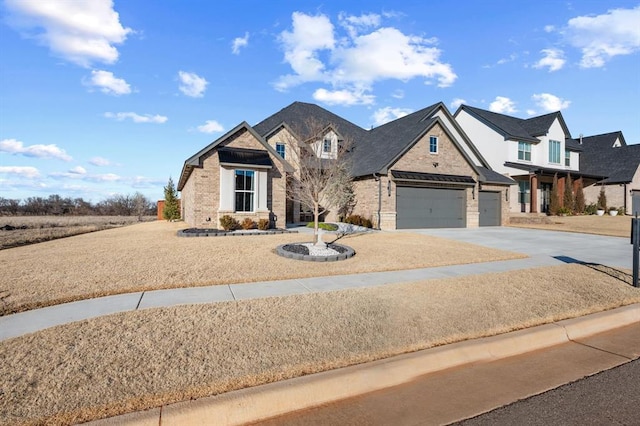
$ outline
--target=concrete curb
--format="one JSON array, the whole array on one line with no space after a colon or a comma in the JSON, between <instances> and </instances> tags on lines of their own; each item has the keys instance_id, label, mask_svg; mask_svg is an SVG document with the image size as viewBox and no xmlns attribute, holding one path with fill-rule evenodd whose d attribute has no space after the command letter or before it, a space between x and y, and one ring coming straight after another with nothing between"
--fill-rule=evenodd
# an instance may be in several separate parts
<instances>
[{"instance_id":1,"label":"concrete curb","mask_svg":"<svg viewBox=\"0 0 640 426\"><path fill-rule=\"evenodd\" d=\"M402 384L426 374L475 362L488 362L549 347L635 323L640 321L640 304L634 304L612 310L490 337L461 342L372 362L231 392L225 394L172 404L143 412L129 414L93 422L91 424L157 424L161 415L162 425L209 424L214 420L216 424L237 425L252 422Z\"/></svg>"}]
</instances>

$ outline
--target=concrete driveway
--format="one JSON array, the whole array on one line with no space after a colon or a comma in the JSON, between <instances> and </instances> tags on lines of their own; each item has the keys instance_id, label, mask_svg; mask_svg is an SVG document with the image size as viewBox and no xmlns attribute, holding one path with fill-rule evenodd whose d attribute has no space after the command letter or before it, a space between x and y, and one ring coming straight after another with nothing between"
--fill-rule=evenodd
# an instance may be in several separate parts
<instances>
[{"instance_id":1,"label":"concrete driveway","mask_svg":"<svg viewBox=\"0 0 640 426\"><path fill-rule=\"evenodd\" d=\"M538 256L551 257L568 262L580 262L601 264L613 267L631 269L633 252L632 247L628 238L601 236L597 235L552 231L506 227L483 227L468 229L416 229L403 231L435 236L467 242L492 248L502 249L527 254L533 257Z\"/></svg>"}]
</instances>

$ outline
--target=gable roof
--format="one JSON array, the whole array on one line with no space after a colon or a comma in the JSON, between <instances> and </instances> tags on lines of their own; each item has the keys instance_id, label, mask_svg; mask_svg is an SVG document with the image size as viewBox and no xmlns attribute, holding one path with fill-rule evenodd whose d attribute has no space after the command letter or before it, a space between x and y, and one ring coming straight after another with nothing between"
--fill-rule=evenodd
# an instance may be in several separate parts
<instances>
[{"instance_id":1,"label":"gable roof","mask_svg":"<svg viewBox=\"0 0 640 426\"><path fill-rule=\"evenodd\" d=\"M177 190L181 191L186 183L194 168L201 167L205 156L211 151L226 141L245 132L248 132L265 147L265 150L272 154L276 158L283 163L286 170L292 170L292 167L283 159L277 153L246 121L244 121L196 153L185 161L181 173L177 186Z\"/></svg>"},{"instance_id":2,"label":"gable roof","mask_svg":"<svg viewBox=\"0 0 640 426\"><path fill-rule=\"evenodd\" d=\"M640 145L627 145L621 131L604 134L591 136L582 138L582 145L583 151L580 162L580 169L585 172L595 174L600 174L609 177L601 182L610 184L619 183L627 183L632 181L633 177L640 166ZM619 139L622 146L613 148L613 143Z\"/></svg>"},{"instance_id":3,"label":"gable roof","mask_svg":"<svg viewBox=\"0 0 640 426\"><path fill-rule=\"evenodd\" d=\"M463 110L475 117L499 133L504 136L505 140L511 140L526 141L536 143L541 142L537 137L547 134L551 126L557 118L567 138L572 138L560 111L547 114L526 119L522 119L473 107L466 105L461 105L453 116L456 116Z\"/></svg>"}]
</instances>

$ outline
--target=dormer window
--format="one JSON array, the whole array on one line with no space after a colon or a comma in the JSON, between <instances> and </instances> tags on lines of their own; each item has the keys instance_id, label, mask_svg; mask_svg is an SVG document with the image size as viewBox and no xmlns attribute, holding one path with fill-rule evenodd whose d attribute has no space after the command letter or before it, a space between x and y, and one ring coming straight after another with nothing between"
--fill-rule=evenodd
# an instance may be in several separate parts
<instances>
[{"instance_id":1,"label":"dormer window","mask_svg":"<svg viewBox=\"0 0 640 426\"><path fill-rule=\"evenodd\" d=\"M323 143L323 152L326 153L331 153L332 151L332 142L331 138L327 137L325 137Z\"/></svg>"},{"instance_id":2,"label":"dormer window","mask_svg":"<svg viewBox=\"0 0 640 426\"><path fill-rule=\"evenodd\" d=\"M285 158L285 145L282 143L276 143L276 151L284 160Z\"/></svg>"}]
</instances>

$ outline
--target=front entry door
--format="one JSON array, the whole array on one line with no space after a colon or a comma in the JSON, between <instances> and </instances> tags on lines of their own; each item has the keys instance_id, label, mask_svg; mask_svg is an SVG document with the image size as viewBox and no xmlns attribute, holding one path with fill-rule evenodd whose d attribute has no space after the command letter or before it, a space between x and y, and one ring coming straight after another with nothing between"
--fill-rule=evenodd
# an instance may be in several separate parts
<instances>
[{"instance_id":1,"label":"front entry door","mask_svg":"<svg viewBox=\"0 0 640 426\"><path fill-rule=\"evenodd\" d=\"M552 184L548 183L541 183L541 191L542 195L541 200L541 210L539 210L543 213L548 213L549 211L550 197Z\"/></svg>"}]
</instances>

